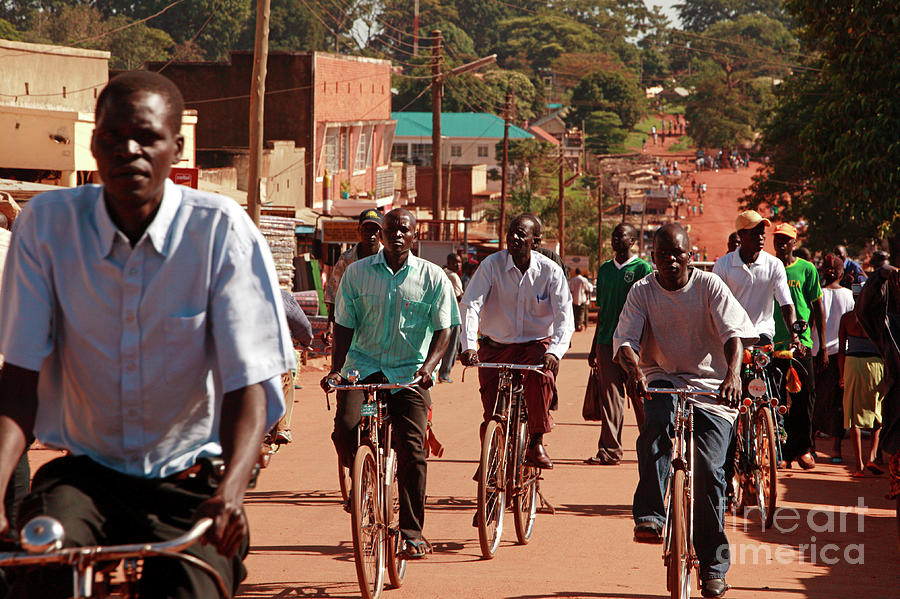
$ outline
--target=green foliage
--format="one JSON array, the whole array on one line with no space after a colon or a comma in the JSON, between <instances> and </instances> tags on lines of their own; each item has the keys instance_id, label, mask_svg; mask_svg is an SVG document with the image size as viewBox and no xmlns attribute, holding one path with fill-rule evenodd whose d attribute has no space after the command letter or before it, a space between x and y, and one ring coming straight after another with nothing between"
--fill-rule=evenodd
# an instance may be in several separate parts
<instances>
[{"instance_id":1,"label":"green foliage","mask_svg":"<svg viewBox=\"0 0 900 599\"><path fill-rule=\"evenodd\" d=\"M11 23L5 19L0 18L0 39L11 40L15 41L21 39L21 35Z\"/></svg>"},{"instance_id":2,"label":"green foliage","mask_svg":"<svg viewBox=\"0 0 900 599\"><path fill-rule=\"evenodd\" d=\"M686 30L699 33L704 31L714 24L722 21L733 20L744 15L752 15L758 13L779 20L786 25L790 25L790 16L784 10L782 0L683 0L682 4L676 5L681 20Z\"/></svg>"},{"instance_id":3,"label":"green foliage","mask_svg":"<svg viewBox=\"0 0 900 599\"><path fill-rule=\"evenodd\" d=\"M595 111L605 111L615 113L619 117L622 127L629 129L634 126L645 110L645 100L641 89L635 80L621 73L601 71L589 74L582 79L573 91L571 102L576 108L573 118L579 122Z\"/></svg>"},{"instance_id":4,"label":"green foliage","mask_svg":"<svg viewBox=\"0 0 900 599\"><path fill-rule=\"evenodd\" d=\"M685 112L688 123L688 132L700 148L729 148L751 138L751 124L754 119L754 115L744 96L735 89L729 89L723 82L710 79L701 82L691 96Z\"/></svg>"},{"instance_id":5,"label":"green foliage","mask_svg":"<svg viewBox=\"0 0 900 599\"><path fill-rule=\"evenodd\" d=\"M269 47L271 51L320 51L334 48L334 34L313 14L301 0L273 0L271 7ZM254 46L256 19L255 10L251 10L249 17L242 29L237 45L237 49L252 50Z\"/></svg>"},{"instance_id":6,"label":"green foliage","mask_svg":"<svg viewBox=\"0 0 900 599\"><path fill-rule=\"evenodd\" d=\"M498 24L500 38L505 41L497 50L499 60L506 68L513 68L531 73L550 66L554 59L567 52L591 52L603 45L601 39L589 27L570 18L555 14L541 13L536 15L506 19Z\"/></svg>"},{"instance_id":7,"label":"green foliage","mask_svg":"<svg viewBox=\"0 0 900 599\"><path fill-rule=\"evenodd\" d=\"M603 154L614 153L622 148L628 133L622 126L621 120L616 113L607 111L597 111L590 113L585 122L586 146L593 154Z\"/></svg>"},{"instance_id":8,"label":"green foliage","mask_svg":"<svg viewBox=\"0 0 900 599\"><path fill-rule=\"evenodd\" d=\"M814 247L827 248L838 242L860 243L873 237L888 236L896 253L900 235L900 167L896 156L900 156L900 113L896 110L900 79L896 58L900 52L900 20L894 3L859 0L823 0L813 3L790 0L785 4L796 17L804 42L804 52L822 57L810 65L820 70L801 72L787 80L778 94L778 108L766 131L764 147L769 153L770 160L747 201L751 204L767 201L788 203L792 215L803 215L810 221L809 237Z\"/></svg>"}]
</instances>

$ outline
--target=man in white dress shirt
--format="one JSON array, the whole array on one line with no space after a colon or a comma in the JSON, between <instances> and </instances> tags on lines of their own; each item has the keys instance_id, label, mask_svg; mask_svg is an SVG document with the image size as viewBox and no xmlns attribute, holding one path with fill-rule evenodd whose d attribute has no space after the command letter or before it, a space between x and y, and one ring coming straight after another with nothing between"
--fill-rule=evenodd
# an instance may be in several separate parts
<instances>
[{"instance_id":1,"label":"man in white dress shirt","mask_svg":"<svg viewBox=\"0 0 900 599\"><path fill-rule=\"evenodd\" d=\"M543 435L551 430L553 423L549 413L559 361L567 350L574 330L571 294L563 271L551 260L532 249L538 224L534 217L526 214L517 216L510 223L506 239L508 249L497 252L483 261L469 283L460 305L462 316L461 332L463 351L461 358L464 365L471 366L481 362L501 362L542 365L553 378L530 372L524 376L525 395L530 439L526 459L538 467L550 469L554 466L543 446ZM493 415L499 377L495 369L478 369L484 422ZM477 339L479 328L483 337Z\"/></svg>"},{"instance_id":2,"label":"man in white dress shirt","mask_svg":"<svg viewBox=\"0 0 900 599\"><path fill-rule=\"evenodd\" d=\"M271 255L263 238L237 202L175 185L167 177L185 145L180 132L183 101L177 88L161 74L134 71L112 79L99 96L91 148L104 184L50 192L34 197L17 218L3 276L3 295L0 299L0 348L7 358L0 380L0 496L32 430L43 444L70 452L44 465L34 476L31 492L21 505L21 519L44 513L63 522L67 546L151 542L179 536L203 516L214 520L204 542L186 550L218 571L233 594L246 573L241 562L249 544L243 498L257 460L260 439L284 412L280 375L292 368L293 353ZM206 573L178 560L146 560L138 592L143 597L188 599L219 596ZM71 596L71 571L64 567L17 573L11 596L47 599ZM0 534L9 526L0 506Z\"/></svg>"}]
</instances>

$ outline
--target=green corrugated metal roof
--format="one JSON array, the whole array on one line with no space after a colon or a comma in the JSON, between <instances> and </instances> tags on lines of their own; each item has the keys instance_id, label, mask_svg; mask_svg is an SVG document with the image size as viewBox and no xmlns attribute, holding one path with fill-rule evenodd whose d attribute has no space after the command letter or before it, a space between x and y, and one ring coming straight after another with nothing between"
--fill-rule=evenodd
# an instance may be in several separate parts
<instances>
[{"instance_id":1,"label":"green corrugated metal roof","mask_svg":"<svg viewBox=\"0 0 900 599\"><path fill-rule=\"evenodd\" d=\"M441 120L441 129L443 137L452 138L487 138L502 139L504 135L504 120L496 115L488 113L469 113L442 113ZM432 112L393 112L391 118L397 121L395 137L432 137ZM509 134L510 139L530 139L535 136L514 125L510 125Z\"/></svg>"}]
</instances>

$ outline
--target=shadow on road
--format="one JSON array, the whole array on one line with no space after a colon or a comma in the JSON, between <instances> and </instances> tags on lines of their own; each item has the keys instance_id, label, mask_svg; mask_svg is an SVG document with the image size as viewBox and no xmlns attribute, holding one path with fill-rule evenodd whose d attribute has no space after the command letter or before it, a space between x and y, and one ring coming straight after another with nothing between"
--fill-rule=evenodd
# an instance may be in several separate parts
<instances>
[{"instance_id":1,"label":"shadow on road","mask_svg":"<svg viewBox=\"0 0 900 599\"><path fill-rule=\"evenodd\" d=\"M277 553L298 554L315 554L327 556L345 557L347 561L352 561L352 544L347 541L343 541L336 545L292 545L270 546L259 546L255 545L251 546L250 552L257 554Z\"/></svg>"},{"instance_id":2,"label":"shadow on road","mask_svg":"<svg viewBox=\"0 0 900 599\"><path fill-rule=\"evenodd\" d=\"M283 505L300 506L328 506L341 503L340 491L334 490L280 491L248 491L244 501L247 504Z\"/></svg>"},{"instance_id":3,"label":"shadow on road","mask_svg":"<svg viewBox=\"0 0 900 599\"><path fill-rule=\"evenodd\" d=\"M631 504L611 505L589 504L558 504L555 509L557 514L564 514L580 516L605 516L624 517L631 518L632 514L632 508Z\"/></svg>"},{"instance_id":4,"label":"shadow on road","mask_svg":"<svg viewBox=\"0 0 900 599\"><path fill-rule=\"evenodd\" d=\"M474 497L429 496L426 505L426 509L440 511L470 511L475 509L476 505L476 501Z\"/></svg>"},{"instance_id":5,"label":"shadow on road","mask_svg":"<svg viewBox=\"0 0 900 599\"><path fill-rule=\"evenodd\" d=\"M663 597L669 597L668 593L664 595L655 595L631 593L608 593L577 591L559 591L552 594L505 596L505 599L540 599L563 598L576 598L625 599L659 599Z\"/></svg>"},{"instance_id":6,"label":"shadow on road","mask_svg":"<svg viewBox=\"0 0 900 599\"><path fill-rule=\"evenodd\" d=\"M271 584L267 583L253 584L246 584L241 586L235 599L272 599L292 597L340 599L359 599L359 587L355 584L339 584L308 582L300 582L291 583L281 583Z\"/></svg>"}]
</instances>

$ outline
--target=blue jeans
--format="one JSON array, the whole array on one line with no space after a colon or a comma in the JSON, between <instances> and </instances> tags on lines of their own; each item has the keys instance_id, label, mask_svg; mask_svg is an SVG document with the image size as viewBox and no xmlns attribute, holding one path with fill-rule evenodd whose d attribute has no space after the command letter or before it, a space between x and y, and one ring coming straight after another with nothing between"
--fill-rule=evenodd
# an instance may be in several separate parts
<instances>
[{"instance_id":1,"label":"blue jeans","mask_svg":"<svg viewBox=\"0 0 900 599\"><path fill-rule=\"evenodd\" d=\"M694 462L692 466L694 475L694 548L700 560L700 579L724 578L730 564L730 553L724 529L724 505L725 484L724 471L727 449L733 426L727 420L694 407ZM654 394L651 400L644 402L645 419L636 445L640 479L634 495L633 516L636 523L651 521L664 527L665 515L664 498L673 445L675 396ZM667 381L652 381L649 387L672 387Z\"/></svg>"},{"instance_id":2,"label":"blue jeans","mask_svg":"<svg viewBox=\"0 0 900 599\"><path fill-rule=\"evenodd\" d=\"M450 379L451 370L456 360L460 327L461 326L457 325L450 328L450 337L447 349L442 359L438 372L439 379L446 380Z\"/></svg>"}]
</instances>

